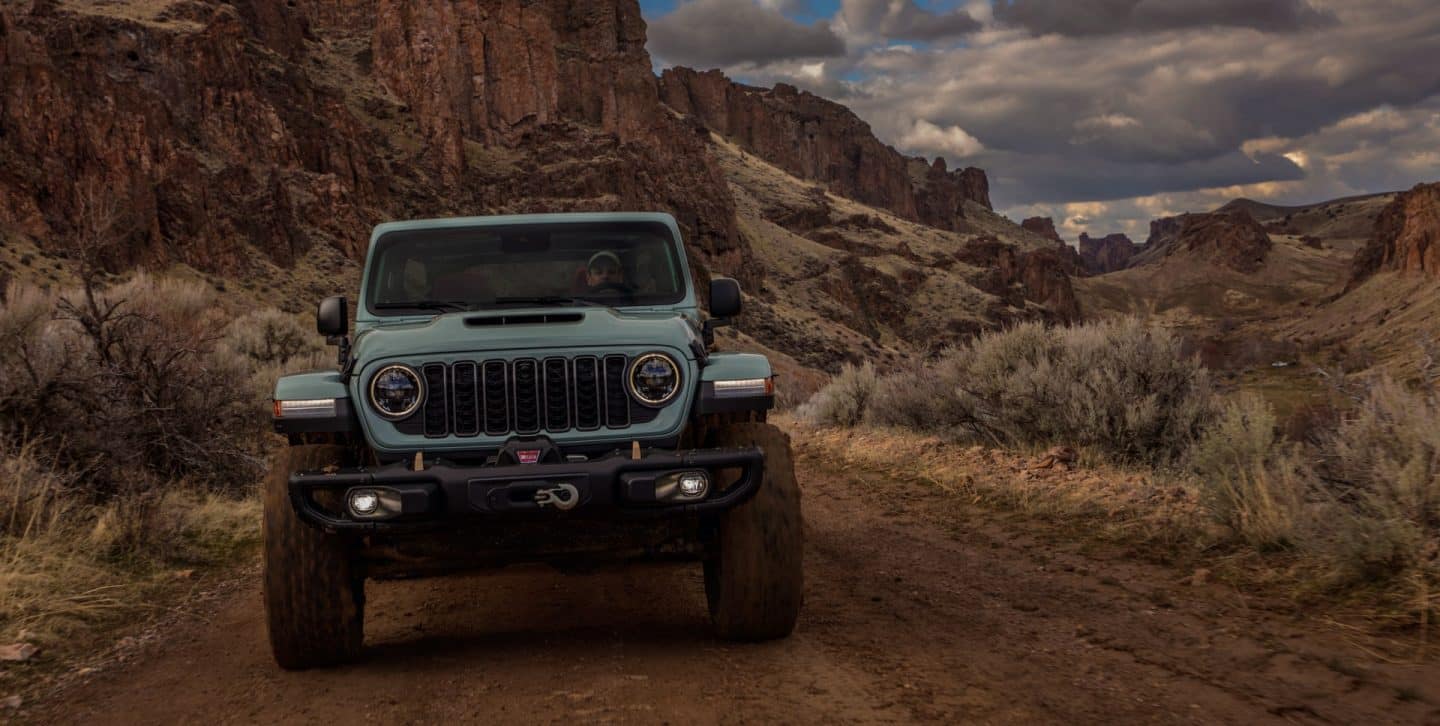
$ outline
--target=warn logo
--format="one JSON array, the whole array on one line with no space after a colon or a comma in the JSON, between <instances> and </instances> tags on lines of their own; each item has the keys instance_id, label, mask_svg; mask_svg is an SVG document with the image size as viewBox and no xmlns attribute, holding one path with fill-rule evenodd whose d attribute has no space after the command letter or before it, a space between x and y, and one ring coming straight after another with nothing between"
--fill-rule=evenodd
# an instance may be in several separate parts
<instances>
[{"instance_id":1,"label":"warn logo","mask_svg":"<svg viewBox=\"0 0 1440 726\"><path fill-rule=\"evenodd\" d=\"M515 451L517 459L520 464L536 464L539 460L542 450L536 449L534 450L519 450Z\"/></svg>"}]
</instances>

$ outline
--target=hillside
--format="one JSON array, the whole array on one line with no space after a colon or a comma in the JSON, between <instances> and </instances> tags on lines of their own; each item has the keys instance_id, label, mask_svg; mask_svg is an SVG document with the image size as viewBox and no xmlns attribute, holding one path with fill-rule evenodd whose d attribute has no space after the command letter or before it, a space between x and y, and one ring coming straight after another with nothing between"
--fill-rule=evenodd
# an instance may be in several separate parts
<instances>
[{"instance_id":1,"label":"hillside","mask_svg":"<svg viewBox=\"0 0 1440 726\"><path fill-rule=\"evenodd\" d=\"M240 299L268 299L298 311L325 294L351 292L371 225L389 219L494 213L655 209L672 212L682 224L700 280L714 274L735 275L757 301L739 331L810 366L834 371L842 361L903 356L1019 318L1075 319L1080 314L1065 266L1044 249L1055 245L991 212L985 172L898 154L844 107L784 85L769 90L738 85L719 74L676 69L654 76L638 2L628 0L479 4L451 0L287 3L120 0L106 3L0 1L0 185L0 271L54 285L68 276L67 243L84 234L86 212L100 199L117 207L114 244L102 251L103 263L115 273L141 266L201 276ZM799 295L776 295L801 280Z\"/></svg>"},{"instance_id":2,"label":"hillside","mask_svg":"<svg viewBox=\"0 0 1440 726\"><path fill-rule=\"evenodd\" d=\"M1422 185L1411 192L1365 195L1285 208L1244 199L1231 201L1212 213L1152 221L1150 237L1121 270L1077 280L1076 291L1084 310L1097 316L1139 314L1187 332L1212 365L1238 368L1308 357L1312 363L1362 369L1378 364L1406 378L1416 375L1435 334L1433 321L1440 317L1440 283L1426 266L1432 239L1440 238L1440 217L1432 185ZM1237 252L1236 237L1197 226L1188 237L1181 233L1187 221L1236 216L1254 220L1268 237L1268 248L1253 266L1225 264ZM1253 229L1244 239L1255 240Z\"/></svg>"}]
</instances>

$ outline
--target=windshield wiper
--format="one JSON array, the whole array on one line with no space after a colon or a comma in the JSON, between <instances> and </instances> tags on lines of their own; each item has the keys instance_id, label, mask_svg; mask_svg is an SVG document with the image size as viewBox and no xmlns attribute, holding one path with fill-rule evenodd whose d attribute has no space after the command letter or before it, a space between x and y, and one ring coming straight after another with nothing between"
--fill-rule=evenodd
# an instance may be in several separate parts
<instances>
[{"instance_id":1,"label":"windshield wiper","mask_svg":"<svg viewBox=\"0 0 1440 726\"><path fill-rule=\"evenodd\" d=\"M415 309L422 310L455 311L468 311L473 309L473 304L465 301L422 300L412 301L379 303L373 306L379 310Z\"/></svg>"},{"instance_id":2,"label":"windshield wiper","mask_svg":"<svg viewBox=\"0 0 1440 726\"><path fill-rule=\"evenodd\" d=\"M498 297L492 302L497 305L514 304L529 304L545 306L556 305L577 305L588 306L611 307L603 303L582 298L561 296L515 296L511 297Z\"/></svg>"}]
</instances>

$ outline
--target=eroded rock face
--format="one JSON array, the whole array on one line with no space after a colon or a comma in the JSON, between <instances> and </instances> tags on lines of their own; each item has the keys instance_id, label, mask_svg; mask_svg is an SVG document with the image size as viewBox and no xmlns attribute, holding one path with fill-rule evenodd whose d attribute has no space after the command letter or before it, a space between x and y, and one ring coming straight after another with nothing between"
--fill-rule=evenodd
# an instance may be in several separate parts
<instances>
[{"instance_id":1,"label":"eroded rock face","mask_svg":"<svg viewBox=\"0 0 1440 726\"><path fill-rule=\"evenodd\" d=\"M799 178L820 181L833 192L942 229L963 230L963 203L968 200L989 207L988 182L982 170L970 168L950 173L942 162L931 164L904 156L878 140L868 125L843 106L783 83L770 90L735 83L718 71L699 72L683 67L664 70L659 82L662 102L680 113L693 116L711 130L737 143L740 147Z\"/></svg>"},{"instance_id":2,"label":"eroded rock face","mask_svg":"<svg viewBox=\"0 0 1440 726\"><path fill-rule=\"evenodd\" d=\"M460 174L467 167L463 145L466 140L515 146L527 132L555 122L572 122L615 135L623 143L633 141L654 130L661 113L645 44L645 26L636 3L575 1L475 3L452 0L379 0L376 6L372 47L374 70L382 84L408 104L448 177Z\"/></svg>"},{"instance_id":3,"label":"eroded rock face","mask_svg":"<svg viewBox=\"0 0 1440 726\"><path fill-rule=\"evenodd\" d=\"M1379 270L1392 270L1416 272L1440 279L1440 183L1419 184L1409 191L1399 195L1386 207L1377 220L1372 238L1367 245L1356 253L1349 287L1354 287Z\"/></svg>"},{"instance_id":4,"label":"eroded rock face","mask_svg":"<svg viewBox=\"0 0 1440 726\"><path fill-rule=\"evenodd\" d=\"M150 23L68 13L37 4L34 11L7 19L0 82L0 220L49 244L76 232L83 195L115 197L122 212L115 229L120 241L108 254L110 264L179 261L212 270L243 270L249 244L277 262L288 263L318 234L348 238L372 216L368 209L388 196L384 173L373 165L372 138L345 109L342 95L294 72L276 49L293 50L290 39L250 25L236 5L177 4ZM270 7L264 23L280 22L277 15L292 11Z\"/></svg>"},{"instance_id":5,"label":"eroded rock face","mask_svg":"<svg viewBox=\"0 0 1440 726\"><path fill-rule=\"evenodd\" d=\"M1120 270L1126 268L1138 251L1136 245L1125 235L1121 233L1111 234L1098 239L1090 237L1086 233L1082 233L1079 238L1080 254L1086 270L1091 274L1103 274Z\"/></svg>"},{"instance_id":6,"label":"eroded rock face","mask_svg":"<svg viewBox=\"0 0 1440 726\"><path fill-rule=\"evenodd\" d=\"M476 3L453 0L270 3L250 0L208 3L179 0L168 5L136 3L120 12L90 14L87 7L38 3L0 19L0 222L48 243L75 235L81 190L92 189L117 199L124 212L110 265L183 263L229 275L245 271L257 252L284 266L318 240L361 257L370 226L381 219L508 211L664 209L677 215L703 262L730 274L747 274L728 187L707 153L703 130L663 110L644 44L644 24L634 0Z\"/></svg>"}]
</instances>

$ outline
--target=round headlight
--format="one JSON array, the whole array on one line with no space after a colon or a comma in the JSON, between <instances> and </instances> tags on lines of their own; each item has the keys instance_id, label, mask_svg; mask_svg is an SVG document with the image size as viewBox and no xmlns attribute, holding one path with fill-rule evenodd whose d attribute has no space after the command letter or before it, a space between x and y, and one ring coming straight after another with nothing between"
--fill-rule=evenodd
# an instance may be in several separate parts
<instances>
[{"instance_id":1,"label":"round headlight","mask_svg":"<svg viewBox=\"0 0 1440 726\"><path fill-rule=\"evenodd\" d=\"M630 390L633 396L643 404L651 406L660 406L666 404L678 394L681 385L679 367L670 357L659 353L650 353L638 356L631 365L628 378Z\"/></svg>"},{"instance_id":2,"label":"round headlight","mask_svg":"<svg viewBox=\"0 0 1440 726\"><path fill-rule=\"evenodd\" d=\"M402 365L391 365L382 369L371 379L370 390L370 399L373 406L384 418L395 420L407 418L419 408L424 397L423 384L419 374L412 368Z\"/></svg>"}]
</instances>

